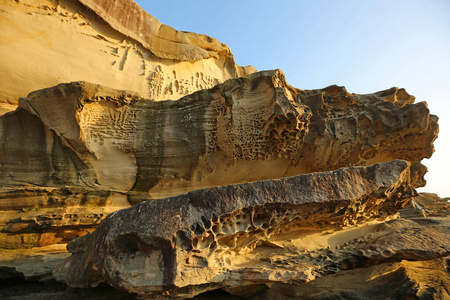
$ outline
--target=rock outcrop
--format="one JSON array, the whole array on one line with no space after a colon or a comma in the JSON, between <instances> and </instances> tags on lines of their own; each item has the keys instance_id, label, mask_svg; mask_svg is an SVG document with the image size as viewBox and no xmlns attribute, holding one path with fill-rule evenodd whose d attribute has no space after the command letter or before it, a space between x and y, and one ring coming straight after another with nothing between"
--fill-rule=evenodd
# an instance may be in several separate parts
<instances>
[{"instance_id":1,"label":"rock outcrop","mask_svg":"<svg viewBox=\"0 0 450 300\"><path fill-rule=\"evenodd\" d=\"M265 300L278 299L282 300L299 299L325 300L330 299L371 299L375 300L396 299L450 299L450 280L448 268L450 257L420 261L410 261L404 260L396 262L386 262L368 267L341 271L336 274L331 274L307 283L293 285L281 284L274 284L269 288L249 299L255 300Z\"/></svg>"},{"instance_id":2,"label":"rock outcrop","mask_svg":"<svg viewBox=\"0 0 450 300\"><path fill-rule=\"evenodd\" d=\"M22 285L28 280L50 284L28 294L8 289L0 291L0 297L97 299L97 293L112 299L147 296L189 297L220 288L233 295L255 295L256 299L298 296L320 299L420 297L449 298L449 203L431 194L417 196L414 187L425 186L423 158L430 158L438 131L438 118L430 113L425 102L418 102L403 89L394 88L367 95L351 94L344 87L332 86L316 90L303 90L290 86L280 70L258 72L252 67L238 67L228 46L208 36L176 30L158 21L131 0L17 0L0 2L1 35L0 88L0 278ZM54 267L69 254L63 249L66 244L72 254L51 273ZM55 278L68 283L73 289L55 282ZM384 285L389 285L389 292L382 293ZM415 207L408 206L414 196ZM83 289L101 284L97 289Z\"/></svg>"},{"instance_id":3,"label":"rock outcrop","mask_svg":"<svg viewBox=\"0 0 450 300\"><path fill-rule=\"evenodd\" d=\"M108 213L142 201L181 194L195 189L337 169L344 166L363 165L395 159L406 159L412 163L411 182L414 187L423 186L425 169L419 162L424 158L430 157L433 151L432 144L437 135L437 118L430 114L425 103L412 104L413 98L401 90L394 89L370 95L356 95L347 93L344 88L332 86L322 90L309 91L296 89L287 84L281 70L256 72L248 77L229 80L210 89L197 92L178 100L154 101L144 99L135 92L117 90L85 82L75 82L33 92L21 100L17 110L0 117L0 183L4 188L1 196L4 206L0 216L3 242L1 248L24 248L68 241L64 232L69 231L78 232L67 236L75 237L93 230ZM97 201L85 201L80 205L66 205L66 199L93 199L94 194ZM13 198L27 200L10 204ZM55 208L59 212L53 217Z\"/></svg>"},{"instance_id":4,"label":"rock outcrop","mask_svg":"<svg viewBox=\"0 0 450 300\"><path fill-rule=\"evenodd\" d=\"M49 188L24 187L19 189L4 189L0 194L0 249L14 250L19 249L28 249L36 247L44 247L56 244L65 244L72 240L95 230L98 224L109 214L117 210L129 207L130 205L125 194L108 190L96 190L77 187Z\"/></svg>"},{"instance_id":5,"label":"rock outcrop","mask_svg":"<svg viewBox=\"0 0 450 300\"><path fill-rule=\"evenodd\" d=\"M230 78L248 75L256 70L252 67L239 67L235 63L229 47L208 36L193 33L181 32L163 24L140 8L135 2L130 0L111 1L31 0L18 0L16 1L0 1L0 14L2 27L0 53L1 58L0 65L0 114L14 110L20 97L24 97L32 91L53 86L63 82L80 81L87 81L115 88L137 91L146 98L156 100L177 99L198 90L210 88Z\"/></svg>"},{"instance_id":6,"label":"rock outcrop","mask_svg":"<svg viewBox=\"0 0 450 300\"><path fill-rule=\"evenodd\" d=\"M450 197L440 198L437 194L427 193L421 193L413 199L425 212L426 216L433 217L444 217L450 215Z\"/></svg>"},{"instance_id":7,"label":"rock outcrop","mask_svg":"<svg viewBox=\"0 0 450 300\"><path fill-rule=\"evenodd\" d=\"M286 83L283 72L276 70L255 73L246 78L232 79L211 89L197 92L176 101L152 101L141 98L137 93L115 90L84 82L76 82L34 92L21 100L19 110L0 118L0 141L3 157L0 180L3 185L21 186L25 183L41 186L84 186L146 193L144 200L180 194L194 189L336 169L344 166L365 165L397 159L404 159L413 163L413 186L424 186L424 168L419 162L424 158L429 158L434 150L432 144L437 135L437 118L429 113L425 103L416 104L391 102L391 98L397 97L398 90L391 90L369 95L356 95L347 93L344 88L330 87L323 90L304 91L293 88Z\"/></svg>"},{"instance_id":8,"label":"rock outcrop","mask_svg":"<svg viewBox=\"0 0 450 300\"><path fill-rule=\"evenodd\" d=\"M300 165L308 165L307 172L329 170L351 165L365 165L397 159L403 159L413 162L412 171L412 184L416 187L424 186L426 182L423 177L428 169L419 163L421 159L430 157L434 151L432 144L437 137L438 132L437 117L430 114L425 101L414 104L415 98L411 96L403 89L394 88L367 95L357 95L348 93L343 87L331 86L321 90L303 91L299 93L300 102L312 109L312 115L301 156Z\"/></svg>"},{"instance_id":9,"label":"rock outcrop","mask_svg":"<svg viewBox=\"0 0 450 300\"><path fill-rule=\"evenodd\" d=\"M104 20L113 28L119 32L139 42L156 56L162 58L179 61L193 61L205 59L212 57L219 58L219 55L232 57L231 51L227 46L208 36L198 34L189 32L178 31L168 26L163 24L144 10L132 0L125 0L112 2L107 0L80 0L80 2L93 11Z\"/></svg>"},{"instance_id":10,"label":"rock outcrop","mask_svg":"<svg viewBox=\"0 0 450 300\"><path fill-rule=\"evenodd\" d=\"M184 297L193 296L204 291L221 287L230 288L272 282L306 282L314 279L315 273L328 272L340 264L331 259L319 268L304 263L298 258L298 263L288 264L289 259L295 262L296 256L283 257L283 261L277 262L275 252L268 256L267 247L296 253L295 243L290 247L284 241L296 238L303 230L331 230L394 214L416 193L409 183L409 164L404 161L392 161L367 167L351 167L329 172L308 174L287 178L226 186L193 191L183 195L141 203L131 208L113 213L104 220L94 233L82 237L70 243L67 249L73 254L67 261L56 268L54 272L55 277L75 287L95 286L102 282L142 295L161 294L166 293ZM393 246L389 255L360 247L359 251L363 257L369 255L391 256L400 251ZM436 248L448 254L450 247L445 241L443 247L436 243ZM326 269L326 263L332 264L331 268Z\"/></svg>"}]
</instances>

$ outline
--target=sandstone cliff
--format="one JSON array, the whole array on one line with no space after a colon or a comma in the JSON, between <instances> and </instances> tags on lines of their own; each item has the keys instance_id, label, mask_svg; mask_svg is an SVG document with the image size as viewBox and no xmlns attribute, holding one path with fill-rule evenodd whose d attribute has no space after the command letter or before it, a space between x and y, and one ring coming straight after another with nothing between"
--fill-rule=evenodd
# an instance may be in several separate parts
<instances>
[{"instance_id":1,"label":"sandstone cliff","mask_svg":"<svg viewBox=\"0 0 450 300\"><path fill-rule=\"evenodd\" d=\"M102 186L106 188L125 191L149 192L145 199L181 194L192 189L295 175L318 171L330 170L353 165L365 165L397 159L404 159L413 163L413 186L424 186L424 171L419 162L424 158L429 158L434 150L432 144L437 136L437 118L430 114L425 103L412 104L413 98L401 105L390 100L398 95L395 89L368 95L349 94L344 88L332 86L322 90L298 90L286 83L283 73L278 70L254 73L250 77L229 80L210 89L197 92L176 101L153 101L144 99L134 92L119 91L84 82L65 84L31 93L19 103L20 108L16 112L0 117L0 138L3 159L0 181L3 185L20 186L26 183L41 186L59 186L70 185L90 187Z\"/></svg>"},{"instance_id":2,"label":"sandstone cliff","mask_svg":"<svg viewBox=\"0 0 450 300\"><path fill-rule=\"evenodd\" d=\"M16 107L18 97L24 97L32 91L56 85L59 83L83 80L119 89L135 90L145 97L155 100L176 99L198 90L211 87L230 78L242 76L255 71L252 67L241 68L235 64L233 56L229 47L208 36L192 33L181 32L163 24L140 8L134 1L102 1L36 0L20 0L16 1L2 0L0 4L1 31L0 60L0 114L12 110Z\"/></svg>"},{"instance_id":3,"label":"sandstone cliff","mask_svg":"<svg viewBox=\"0 0 450 300\"><path fill-rule=\"evenodd\" d=\"M153 296L190 297L219 288L238 296L256 294L254 298L309 297L313 299L406 297L449 298L448 249L448 204L434 195L417 195L413 187L425 186L426 167L420 161L431 156L438 131L438 118L430 113L425 102L418 102L403 89L395 88L366 95L350 94L344 87L332 86L316 90L304 90L289 86L281 70L257 72L254 68L236 66L230 48L213 38L200 34L178 31L158 21L131 0L112 1L96 0L0 0L0 82L0 279L19 278L50 283L57 278L76 288L72 289L53 283L55 292L30 294L24 298L97 298L99 293L108 298ZM111 288L85 289L105 282ZM10 295L0 290L0 298ZM414 206L408 207L414 196Z\"/></svg>"},{"instance_id":4,"label":"sandstone cliff","mask_svg":"<svg viewBox=\"0 0 450 300\"><path fill-rule=\"evenodd\" d=\"M335 169L346 166L365 165L397 159L405 159L411 162L411 184L415 187L424 185L423 175L427 170L419 161L432 155L432 144L437 135L437 118L429 113L425 103L412 104L414 99L403 91L394 89L368 95L349 94L344 88L334 86L319 90L298 90L287 84L281 70L254 73L247 77L229 80L210 89L200 91L177 100L155 101L144 99L135 92L117 90L85 82L75 82L33 92L21 100L17 110L0 117L0 182L4 188L1 198L3 202L1 216L3 248L18 248L49 245L68 241L64 236L76 237L92 230L108 213L142 201L181 194L194 189L282 177ZM19 203L10 204L11 197L25 199Z\"/></svg>"}]
</instances>

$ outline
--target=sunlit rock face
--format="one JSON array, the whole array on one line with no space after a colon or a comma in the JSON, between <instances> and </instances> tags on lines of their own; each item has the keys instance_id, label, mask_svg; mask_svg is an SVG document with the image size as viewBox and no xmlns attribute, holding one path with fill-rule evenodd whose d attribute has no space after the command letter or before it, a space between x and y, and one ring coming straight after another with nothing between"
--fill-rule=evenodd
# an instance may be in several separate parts
<instances>
[{"instance_id":1,"label":"sunlit rock face","mask_svg":"<svg viewBox=\"0 0 450 300\"><path fill-rule=\"evenodd\" d=\"M93 189L88 189L80 187L65 187L61 188L41 187L29 187L3 189L0 194L0 249L14 250L19 249L29 249L39 247L45 249L45 247L60 244L65 244L72 240L95 230L99 223L109 214L120 209L130 207L126 195L109 190Z\"/></svg>"},{"instance_id":2,"label":"sunlit rock face","mask_svg":"<svg viewBox=\"0 0 450 300\"><path fill-rule=\"evenodd\" d=\"M125 0L112 2L107 0L80 0L80 2L93 11L104 20L113 28L119 32L139 42L156 56L162 58L178 61L193 61L205 59L212 57L219 58L219 56L231 55L230 49L225 45L210 37L195 33L178 31L162 23L141 8L133 0Z\"/></svg>"},{"instance_id":3,"label":"sunlit rock face","mask_svg":"<svg viewBox=\"0 0 450 300\"><path fill-rule=\"evenodd\" d=\"M3 21L0 69L0 114L14 110L20 97L24 97L32 91L53 86L63 82L80 81L87 81L115 88L137 91L145 98L156 100L177 99L198 90L210 88L230 78L247 75L257 70L252 67L240 67L235 64L232 52L227 46L210 37L200 34L178 31L162 23L139 7L134 1L106 1L32 0L0 1L0 16Z\"/></svg>"},{"instance_id":4,"label":"sunlit rock face","mask_svg":"<svg viewBox=\"0 0 450 300\"><path fill-rule=\"evenodd\" d=\"M256 68L236 66L231 50L225 44L205 35L179 31L161 23L131 0L112 1L96 0L17 0L0 2L1 34L0 56L0 274L1 278L24 278L28 280L55 280L50 272L57 263L68 255L62 247L69 242L70 258L61 263L54 273L55 277L75 287L89 287L104 282L122 291L147 296L191 297L206 291L221 288L234 295L248 295L269 286L274 288L253 297L280 298L299 295L316 299L392 297L398 296L448 298L448 269L449 241L448 206L436 196L416 196L416 207L407 204L416 194L413 188L425 186L423 159L431 157L438 132L437 116L431 115L425 102L414 103L415 99L403 89L394 88L366 95L351 94L338 85L316 90L303 90L290 86L281 70L257 72ZM391 287L385 297L382 289L388 282ZM436 279L420 274L423 268ZM331 286L332 290L326 293L316 291ZM424 212L433 218L423 219Z\"/></svg>"},{"instance_id":5,"label":"sunlit rock face","mask_svg":"<svg viewBox=\"0 0 450 300\"><path fill-rule=\"evenodd\" d=\"M32 93L21 101L19 110L3 117L3 144L9 154L2 169L3 184L21 185L25 182L41 185L58 186L62 184L93 187L101 186L124 191L147 192L146 199L154 198L159 194L178 194L200 187L229 184L236 182L282 176L287 166L297 164L310 116L310 108L298 103L280 71L258 72L246 78L232 79L211 89L198 92L176 101L152 101L144 99L134 92L119 91L83 82L65 84ZM33 139L26 139L27 122L33 122L31 130L42 132ZM30 152L24 160L15 155L21 147ZM24 120L16 122L18 116Z\"/></svg>"},{"instance_id":6,"label":"sunlit rock face","mask_svg":"<svg viewBox=\"0 0 450 300\"><path fill-rule=\"evenodd\" d=\"M229 80L210 89L197 92L175 101L153 101L144 99L135 92L116 90L84 82L76 82L34 92L21 99L19 110L0 118L0 135L4 160L0 175L0 181L5 185L20 186L26 183L42 186L57 186L66 185L100 187L146 194L142 200L159 198L183 193L193 189L302 174L354 165L365 165L397 159L412 161L412 182L415 187L423 186L425 169L420 163L421 159L430 157L433 151L433 142L437 135L437 118L429 113L425 103L412 104L413 97L399 103L390 100L399 96L396 89L367 95L349 94L342 88L332 86L322 90L298 90L287 84L281 70L254 73L248 77ZM135 194L132 201L141 199Z\"/></svg>"},{"instance_id":7,"label":"sunlit rock face","mask_svg":"<svg viewBox=\"0 0 450 300\"><path fill-rule=\"evenodd\" d=\"M437 134L437 118L430 114L424 103L413 104L413 98L400 90L395 89L368 95L348 94L344 88L334 87L311 91L292 88L285 80L284 74L278 70L253 73L249 76L229 80L210 89L199 91L178 100L154 101L143 98L136 92L113 89L85 82L74 82L36 91L21 99L18 110L0 117L0 151L1 157L0 182L8 191L3 200L12 195L14 199L25 198L34 203L21 206L17 202L17 209L40 209L26 212L28 218L47 219L47 210L54 207L40 202L49 188L54 189L76 187L79 195L101 192L99 202L107 206L106 211L111 212L138 202L181 194L195 189L290 176L354 165L364 165L396 159L405 159L411 162L411 184L415 187L423 185L426 169L419 162L433 153L433 142ZM51 238L43 242L33 234L32 238L23 240L26 229L10 231L11 221L23 215L2 212L2 225L7 237L4 248L36 246L68 240ZM101 218L92 218L92 224L82 223L88 230L78 230L79 217L88 213L82 204L71 209L60 228L64 231L70 226L81 234L91 231L106 214L100 211ZM110 205L108 191L121 198L120 205ZM32 198L25 188L31 186L41 196ZM37 232L39 236L49 228ZM60 231L51 229L54 234Z\"/></svg>"},{"instance_id":8,"label":"sunlit rock face","mask_svg":"<svg viewBox=\"0 0 450 300\"><path fill-rule=\"evenodd\" d=\"M299 91L299 102L309 107L312 111L308 132L301 153L300 165L307 165L307 172L329 170L351 165L367 165L372 163L388 161L394 159L404 159L412 162L412 184L416 187L424 186L426 182L423 177L427 170L420 162L424 158L430 158L434 150L432 145L438 134L438 118L430 113L425 102L414 103L415 98L411 96L403 89L393 88L375 93L363 95L351 94L343 87L332 86L319 90Z\"/></svg>"},{"instance_id":9,"label":"sunlit rock face","mask_svg":"<svg viewBox=\"0 0 450 300\"><path fill-rule=\"evenodd\" d=\"M116 212L107 217L93 233L71 242L67 247L73 255L55 270L54 276L74 287L94 286L102 282L142 295L160 294L169 291L176 296L191 296L210 289L251 285L272 282L294 283L311 281L319 273L339 268L340 263L358 253L366 254L363 245L346 255L344 250L339 256L322 263L301 259L304 253L296 247L296 241L304 230L326 232L330 233L334 230L390 215L406 204L415 191L410 185L409 163L398 160L366 167L351 167L328 172L309 174L280 179L238 184L193 191L183 195L142 203L131 208ZM401 250L393 246L389 257Z\"/></svg>"}]
</instances>

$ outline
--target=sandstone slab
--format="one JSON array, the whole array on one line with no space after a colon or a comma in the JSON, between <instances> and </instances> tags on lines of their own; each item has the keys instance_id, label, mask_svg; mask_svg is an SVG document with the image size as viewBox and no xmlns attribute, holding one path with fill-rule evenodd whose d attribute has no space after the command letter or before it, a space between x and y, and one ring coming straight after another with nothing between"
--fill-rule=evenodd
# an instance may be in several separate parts
<instances>
[{"instance_id":1,"label":"sandstone slab","mask_svg":"<svg viewBox=\"0 0 450 300\"><path fill-rule=\"evenodd\" d=\"M77 187L51 188L27 187L16 189L5 189L0 192L0 249L7 249L11 251L19 249L28 249L66 243L75 238L93 231L100 222L109 214L119 209L126 208L130 206L126 195L108 190L96 190Z\"/></svg>"},{"instance_id":2,"label":"sandstone slab","mask_svg":"<svg viewBox=\"0 0 450 300\"><path fill-rule=\"evenodd\" d=\"M141 203L131 208L115 212L106 218L93 233L80 238L70 243L67 249L73 254L67 261L56 268L54 274L56 278L74 287L95 286L104 281L112 286L143 295L167 293L182 297L191 296L212 289L269 282L305 282L314 279L313 266L301 262L289 268L272 266L264 262L267 257L266 248L285 248L276 239L286 240L290 233L307 229L331 230L391 215L407 203L409 198L416 194L409 183L409 163L402 161L394 161L367 167L352 167L330 172L316 173L281 179L239 184L193 191L183 195ZM290 258L283 257L282 265Z\"/></svg>"},{"instance_id":3,"label":"sandstone slab","mask_svg":"<svg viewBox=\"0 0 450 300\"><path fill-rule=\"evenodd\" d=\"M254 73L248 77L232 79L211 89L197 92L176 101L148 101L135 92L116 90L84 82L65 84L34 92L21 100L19 111L0 117L0 132L3 162L0 172L0 182L4 185L74 186L103 187L117 190L149 193L142 200L159 198L183 193L194 189L330 170L353 165L365 165L397 159L412 161L412 184L416 187L423 186L426 169L419 161L431 156L438 130L437 117L431 115L425 103L412 104L414 99L403 91L394 89L369 95L351 95L341 87L330 87L322 90L304 91L296 89L287 84L281 70ZM16 153L22 154L18 161Z\"/></svg>"}]
</instances>

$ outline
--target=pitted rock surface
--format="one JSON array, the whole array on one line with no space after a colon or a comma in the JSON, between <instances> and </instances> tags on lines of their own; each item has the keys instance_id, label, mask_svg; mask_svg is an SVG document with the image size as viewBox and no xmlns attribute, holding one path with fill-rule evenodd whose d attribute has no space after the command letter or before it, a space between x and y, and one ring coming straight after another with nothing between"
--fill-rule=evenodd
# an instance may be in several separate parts
<instances>
[{"instance_id":1,"label":"pitted rock surface","mask_svg":"<svg viewBox=\"0 0 450 300\"><path fill-rule=\"evenodd\" d=\"M233 278L238 277L240 282L283 282L308 281L314 278L313 267L303 263L298 264L295 270L284 270L281 275L276 275L280 270L265 267L263 256L259 256L258 245L283 248L276 240L279 236L286 236L302 229L331 230L389 216L405 205L415 192L409 183L409 164L404 161L393 161L366 167L351 167L328 172L310 174L276 180L270 180L197 190L183 195L141 203L131 208L115 212L106 218L93 233L69 243L68 248L72 255L66 262L58 266L54 273L57 279L75 287L95 286L101 282L106 282L118 288L143 295L160 294L176 288L175 296L191 296L203 291L220 287L233 286Z\"/></svg>"},{"instance_id":2,"label":"pitted rock surface","mask_svg":"<svg viewBox=\"0 0 450 300\"><path fill-rule=\"evenodd\" d=\"M4 185L20 186L27 184L57 187L63 185L92 187L97 186L124 191L149 192L144 198L130 196L132 202L180 194L194 189L297 175L355 165L365 165L397 159L405 159L412 163L411 173L413 187L423 186L426 169L419 161L431 156L438 130L437 117L431 115L425 103L412 104L414 99L403 91L394 89L369 95L348 94L342 87L330 87L322 90L304 91L296 89L287 84L281 70L254 73L248 77L232 79L211 89L197 92L176 101L169 100L156 102L143 99L136 92L120 91L84 82L76 82L34 92L20 102L20 110L0 118L0 139L4 160L0 174L0 182ZM21 159L17 161L17 154L26 151Z\"/></svg>"}]
</instances>

